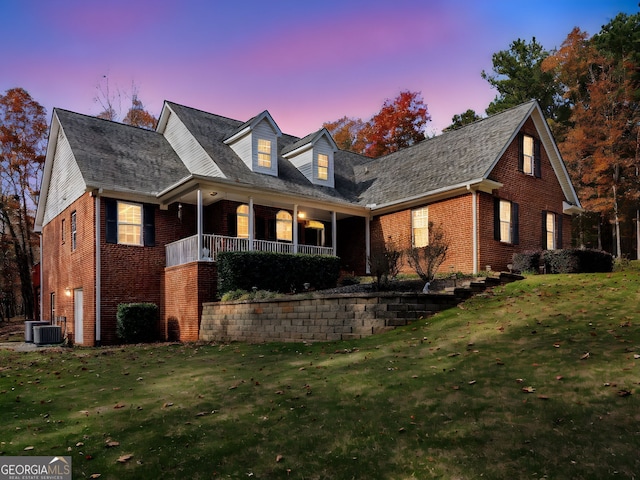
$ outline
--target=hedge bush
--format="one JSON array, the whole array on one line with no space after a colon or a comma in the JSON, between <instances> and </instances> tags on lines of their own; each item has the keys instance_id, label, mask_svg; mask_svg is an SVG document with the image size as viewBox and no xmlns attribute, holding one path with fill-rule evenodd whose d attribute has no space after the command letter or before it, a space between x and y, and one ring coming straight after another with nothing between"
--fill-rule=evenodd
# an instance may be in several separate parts
<instances>
[{"instance_id":1,"label":"hedge bush","mask_svg":"<svg viewBox=\"0 0 640 480\"><path fill-rule=\"evenodd\" d=\"M305 291L305 282L313 289L331 288L336 286L340 271L340 261L339 257L300 254L296 255L254 251L252 252L221 252L218 257L218 294L221 296L227 292L235 290L241 290L252 291L254 287L260 290L269 290L284 293Z\"/></svg>"},{"instance_id":2,"label":"hedge bush","mask_svg":"<svg viewBox=\"0 0 640 480\"><path fill-rule=\"evenodd\" d=\"M560 250L551 250L524 252L513 255L513 269L522 272L538 272L539 266L544 266L546 273L585 273L608 272L613 271L614 259L612 255L604 251L592 249L564 249Z\"/></svg>"},{"instance_id":3,"label":"hedge bush","mask_svg":"<svg viewBox=\"0 0 640 480\"><path fill-rule=\"evenodd\" d=\"M609 272L613 271L614 261L614 257L609 253L601 250L593 249L575 249L569 250L549 251L545 252L545 264L549 273L586 273ZM569 255L573 257L571 260L563 258L556 258L556 256L564 257ZM561 252L569 252L563 254Z\"/></svg>"},{"instance_id":4,"label":"hedge bush","mask_svg":"<svg viewBox=\"0 0 640 480\"><path fill-rule=\"evenodd\" d=\"M158 330L159 310L157 305L152 303L123 303L118 305L117 312L117 323L116 332L118 337L125 343L142 343L155 341L158 336Z\"/></svg>"},{"instance_id":5,"label":"hedge bush","mask_svg":"<svg viewBox=\"0 0 640 480\"><path fill-rule=\"evenodd\" d=\"M538 273L542 251L525 251L527 252L517 253L513 255L512 265L512 269L517 272L533 272Z\"/></svg>"}]
</instances>

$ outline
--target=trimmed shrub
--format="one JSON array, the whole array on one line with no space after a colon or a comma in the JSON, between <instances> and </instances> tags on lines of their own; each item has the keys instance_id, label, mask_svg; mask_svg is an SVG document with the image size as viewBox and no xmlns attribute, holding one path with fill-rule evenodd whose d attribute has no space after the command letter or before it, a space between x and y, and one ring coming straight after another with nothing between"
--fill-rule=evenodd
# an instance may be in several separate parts
<instances>
[{"instance_id":1,"label":"trimmed shrub","mask_svg":"<svg viewBox=\"0 0 640 480\"><path fill-rule=\"evenodd\" d=\"M513 255L512 264L512 269L517 272L532 272L539 273L539 268L540 260L542 253L541 251L525 251L527 252L517 253Z\"/></svg>"},{"instance_id":2,"label":"trimmed shrub","mask_svg":"<svg viewBox=\"0 0 640 480\"><path fill-rule=\"evenodd\" d=\"M221 252L218 257L218 294L223 296L226 292L237 290L253 291L254 287L258 290L268 290L283 293L300 292L305 290L305 284L314 289L332 288L336 286L340 271L340 261L339 257L300 254L296 255L254 251L252 252Z\"/></svg>"},{"instance_id":3,"label":"trimmed shrub","mask_svg":"<svg viewBox=\"0 0 640 480\"><path fill-rule=\"evenodd\" d=\"M123 303L118 305L117 312L117 321L116 332L118 337L125 343L138 343L151 342L157 340L158 328L159 310L157 305L152 303Z\"/></svg>"},{"instance_id":4,"label":"trimmed shrub","mask_svg":"<svg viewBox=\"0 0 640 480\"><path fill-rule=\"evenodd\" d=\"M547 273L583 273L612 272L614 261L612 254L599 250L591 249L567 249L565 250L551 250L543 252L541 260L544 263Z\"/></svg>"}]
</instances>

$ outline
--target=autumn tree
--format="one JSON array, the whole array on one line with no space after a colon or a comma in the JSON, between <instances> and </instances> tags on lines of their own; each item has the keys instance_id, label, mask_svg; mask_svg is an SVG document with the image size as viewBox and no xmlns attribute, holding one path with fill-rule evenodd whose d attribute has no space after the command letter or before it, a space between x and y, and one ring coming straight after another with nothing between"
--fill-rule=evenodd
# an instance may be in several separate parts
<instances>
[{"instance_id":1,"label":"autumn tree","mask_svg":"<svg viewBox=\"0 0 640 480\"><path fill-rule=\"evenodd\" d=\"M431 118L420 92L402 91L394 100L387 99L379 112L366 122L358 118L345 117L333 122L327 122L323 125L331 133L339 148L372 157L379 157L407 147L425 139L425 125Z\"/></svg>"},{"instance_id":2,"label":"autumn tree","mask_svg":"<svg viewBox=\"0 0 640 480\"><path fill-rule=\"evenodd\" d=\"M639 133L638 128L640 110L636 98L639 86L635 76L638 64L634 62L631 53L616 55L598 48L599 44L611 45L601 37L596 41L576 27L568 36L558 51L545 60L543 67L545 71L553 74L564 90L564 97L571 106L570 128L559 146L577 188L582 204L588 209L611 221L614 226L616 242L616 255L620 256L622 252L620 240L621 204L626 199L636 198L638 193L638 169L637 154Z\"/></svg>"},{"instance_id":3,"label":"autumn tree","mask_svg":"<svg viewBox=\"0 0 640 480\"><path fill-rule=\"evenodd\" d=\"M325 122L323 125L331 134L338 147L342 150L350 151L358 153L364 153L365 146L362 134L365 124L362 119L358 118L344 116L340 119L332 122Z\"/></svg>"},{"instance_id":4,"label":"autumn tree","mask_svg":"<svg viewBox=\"0 0 640 480\"><path fill-rule=\"evenodd\" d=\"M555 134L555 126L565 121L568 114L568 108L562 96L562 86L556 82L553 73L542 70L542 62L549 56L549 52L533 37L529 43L522 39L518 39L512 42L508 50L503 50L493 54L492 58L493 68L493 73L481 72L482 78L486 80L497 90L498 94L486 110L487 114L491 115L534 99L538 101Z\"/></svg>"},{"instance_id":5,"label":"autumn tree","mask_svg":"<svg viewBox=\"0 0 640 480\"><path fill-rule=\"evenodd\" d=\"M47 126L45 109L39 104L23 88L13 88L0 95L0 220L3 230L3 241L12 247L13 253L11 264L16 270L20 283L24 314L28 318L34 318L35 302L31 273L35 262L38 239L32 230L44 163Z\"/></svg>"},{"instance_id":6,"label":"autumn tree","mask_svg":"<svg viewBox=\"0 0 640 480\"><path fill-rule=\"evenodd\" d=\"M420 92L403 91L393 100L387 99L380 110L365 126L363 133L366 144L364 154L373 158L388 154L415 144L425 139L425 125L431 118Z\"/></svg>"},{"instance_id":7,"label":"autumn tree","mask_svg":"<svg viewBox=\"0 0 640 480\"><path fill-rule=\"evenodd\" d=\"M469 109L461 114L456 114L452 117L452 121L451 125L443 129L443 132L455 130L472 123L481 119L482 117L477 114L473 109Z\"/></svg>"}]
</instances>

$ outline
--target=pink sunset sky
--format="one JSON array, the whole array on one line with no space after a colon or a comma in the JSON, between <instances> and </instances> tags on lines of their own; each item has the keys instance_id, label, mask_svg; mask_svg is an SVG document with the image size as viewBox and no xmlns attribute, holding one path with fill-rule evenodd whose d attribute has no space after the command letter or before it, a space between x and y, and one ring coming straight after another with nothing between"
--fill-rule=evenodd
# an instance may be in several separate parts
<instances>
[{"instance_id":1,"label":"pink sunset sky","mask_svg":"<svg viewBox=\"0 0 640 480\"><path fill-rule=\"evenodd\" d=\"M347 116L369 119L387 98L395 98L402 89L421 92L433 120L427 125L427 134L435 134L451 123L452 116L471 108L481 115L496 94L479 73L492 70L492 53L507 49L513 40L535 38L548 50L559 47L574 26L594 35L619 12L638 13L637 0L539 0L533 3L508 0L339 0L309 1L125 0L0 0L0 45L0 93L14 87L22 87L51 114L54 106L94 116L103 109L95 100L100 82L129 95L134 84L147 110L158 116L164 99L244 121L267 109L283 132L301 137L320 128L324 122ZM123 97L122 116L131 102Z\"/></svg>"}]
</instances>

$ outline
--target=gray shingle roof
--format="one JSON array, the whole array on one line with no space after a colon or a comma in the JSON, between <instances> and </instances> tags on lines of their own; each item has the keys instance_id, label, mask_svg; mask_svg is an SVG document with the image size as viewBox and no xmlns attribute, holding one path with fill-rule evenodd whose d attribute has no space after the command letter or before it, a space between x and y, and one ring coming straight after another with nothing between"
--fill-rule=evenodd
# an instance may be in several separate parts
<instances>
[{"instance_id":1,"label":"gray shingle roof","mask_svg":"<svg viewBox=\"0 0 640 480\"><path fill-rule=\"evenodd\" d=\"M159 133L55 108L55 113L59 119L65 135L70 145L85 182L90 187L102 187L107 190L128 191L143 194L155 194L175 183L176 181L189 175L188 170L163 136Z\"/></svg>"},{"instance_id":2,"label":"gray shingle roof","mask_svg":"<svg viewBox=\"0 0 640 480\"><path fill-rule=\"evenodd\" d=\"M357 189L353 183L354 177L353 171L350 165L340 169L340 186L334 189L327 187L313 185L289 160L282 158L282 151L292 144L298 142L299 138L284 134L278 139L278 176L276 177L251 171L230 146L226 145L223 141L238 131L245 123L170 102L166 103L181 120L217 165L229 181L253 186L258 189L267 189L305 196L318 200L354 202Z\"/></svg>"},{"instance_id":3,"label":"gray shingle roof","mask_svg":"<svg viewBox=\"0 0 640 480\"><path fill-rule=\"evenodd\" d=\"M358 198L361 205L392 203L456 185L489 177L491 169L520 127L536 105L534 100L461 128L421 142L413 146L366 163L356 169L356 183L367 187Z\"/></svg>"},{"instance_id":4,"label":"gray shingle roof","mask_svg":"<svg viewBox=\"0 0 640 480\"><path fill-rule=\"evenodd\" d=\"M338 150L335 154L335 189L311 184L282 154L308 142L323 130L316 131L302 139L284 134L278 139L278 177L252 172L224 140L248 124L170 102L166 102L225 175L227 181L248 185L258 189L284 192L319 200L335 201L363 205L392 203L467 182L489 177L491 169L516 132L536 105L532 101L451 132L429 139L411 147L377 159L370 159L354 153ZM55 110L67 137L86 183L90 186L101 186L108 190L136 192L142 194L155 195L190 175L188 170L163 136L159 133L62 110Z\"/></svg>"}]
</instances>

